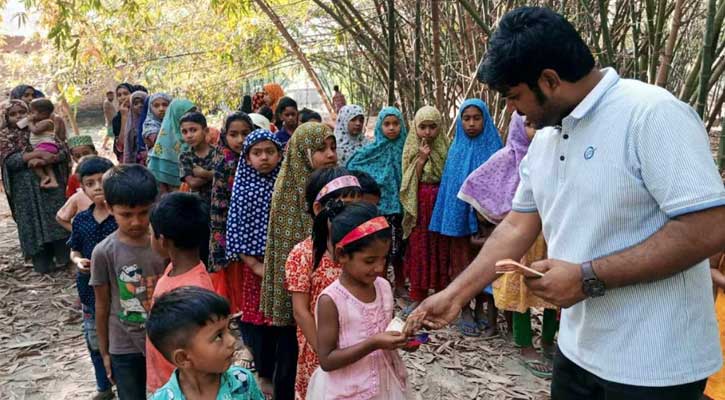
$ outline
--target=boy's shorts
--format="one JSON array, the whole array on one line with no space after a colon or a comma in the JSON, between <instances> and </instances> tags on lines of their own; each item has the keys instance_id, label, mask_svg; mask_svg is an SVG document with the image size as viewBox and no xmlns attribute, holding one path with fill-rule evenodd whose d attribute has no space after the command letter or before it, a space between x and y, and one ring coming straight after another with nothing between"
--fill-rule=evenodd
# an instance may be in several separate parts
<instances>
[{"instance_id":1,"label":"boy's shorts","mask_svg":"<svg viewBox=\"0 0 725 400\"><path fill-rule=\"evenodd\" d=\"M106 136L111 138L114 137L113 130L112 126L110 125L106 127Z\"/></svg>"},{"instance_id":2,"label":"boy's shorts","mask_svg":"<svg viewBox=\"0 0 725 400\"><path fill-rule=\"evenodd\" d=\"M58 145L54 143L48 142L42 142L38 144L37 144L34 149L38 151L42 151L47 152L52 154L56 154L59 153L60 149Z\"/></svg>"}]
</instances>

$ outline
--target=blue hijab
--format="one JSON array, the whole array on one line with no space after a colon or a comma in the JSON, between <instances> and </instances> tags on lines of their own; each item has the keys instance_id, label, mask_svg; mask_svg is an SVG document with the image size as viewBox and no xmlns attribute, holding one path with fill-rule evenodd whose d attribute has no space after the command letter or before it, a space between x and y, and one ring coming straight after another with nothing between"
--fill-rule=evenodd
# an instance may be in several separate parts
<instances>
[{"instance_id":1,"label":"blue hijab","mask_svg":"<svg viewBox=\"0 0 725 400\"><path fill-rule=\"evenodd\" d=\"M489 159L491 155L503 147L499 133L494 125L486 105L481 99L468 99L462 103L457 117L455 138L449 150L439 190L429 226L430 231L453 237L461 237L475 234L478 230L478 224L475 212L471 206L458 198L457 194L468 175ZM483 116L483 131L475 137L469 137L464 130L462 120L462 114L470 106L478 107Z\"/></svg>"},{"instance_id":2,"label":"blue hijab","mask_svg":"<svg viewBox=\"0 0 725 400\"><path fill-rule=\"evenodd\" d=\"M381 196L379 207L381 214L385 215L398 214L402 212L399 195L402 178L402 154L407 135L407 131L401 111L394 107L384 107L378 115L375 130L375 141L357 150L348 161L346 166L349 171L362 171L371 175L381 188ZM388 139L383 133L383 121L386 117L393 115L399 120L401 128L399 136L393 140Z\"/></svg>"}]
</instances>

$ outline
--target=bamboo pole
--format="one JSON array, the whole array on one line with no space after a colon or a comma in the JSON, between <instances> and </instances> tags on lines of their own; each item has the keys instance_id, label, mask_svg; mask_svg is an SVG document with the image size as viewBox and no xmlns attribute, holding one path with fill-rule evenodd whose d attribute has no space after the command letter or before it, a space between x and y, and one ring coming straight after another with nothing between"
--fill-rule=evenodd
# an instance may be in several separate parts
<instances>
[{"instance_id":1,"label":"bamboo pole","mask_svg":"<svg viewBox=\"0 0 725 400\"><path fill-rule=\"evenodd\" d=\"M387 0L388 32L388 106L395 106L395 19L394 0Z\"/></svg>"},{"instance_id":2,"label":"bamboo pole","mask_svg":"<svg viewBox=\"0 0 725 400\"><path fill-rule=\"evenodd\" d=\"M708 92L709 82L713 60L714 31L713 28L716 10L716 0L708 0L703 48L703 54L700 74L699 93L696 105L696 111L701 118L704 118Z\"/></svg>"}]
</instances>

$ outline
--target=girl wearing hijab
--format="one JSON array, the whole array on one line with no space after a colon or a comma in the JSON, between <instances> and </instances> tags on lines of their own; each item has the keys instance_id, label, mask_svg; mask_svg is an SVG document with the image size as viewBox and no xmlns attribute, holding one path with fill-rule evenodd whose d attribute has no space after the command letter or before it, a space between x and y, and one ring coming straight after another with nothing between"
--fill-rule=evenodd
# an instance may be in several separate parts
<instances>
[{"instance_id":1,"label":"girl wearing hijab","mask_svg":"<svg viewBox=\"0 0 725 400\"><path fill-rule=\"evenodd\" d=\"M340 165L346 165L347 161L352 157L356 150L362 147L366 144L366 139L363 131L364 123L364 112L363 108L357 105L346 105L341 108L338 115L334 131L337 143L337 152Z\"/></svg>"},{"instance_id":2,"label":"girl wearing hijab","mask_svg":"<svg viewBox=\"0 0 725 400\"><path fill-rule=\"evenodd\" d=\"M123 162L123 150L124 142L119 140L131 107L130 102L130 97L134 91L134 86L129 83L124 82L116 86L116 96L118 104L118 111L112 120L112 130L114 135L113 150L119 162Z\"/></svg>"},{"instance_id":3,"label":"girl wearing hijab","mask_svg":"<svg viewBox=\"0 0 725 400\"><path fill-rule=\"evenodd\" d=\"M394 267L396 294L401 295L404 290L404 280L402 266L403 243L402 238L402 208L399 195L402 178L402 155L407 136L407 131L401 111L394 107L384 107L378 115L375 128L375 140L356 151L349 160L346 166L349 171L362 171L368 173L377 182L381 189L381 197L379 205L379 210L387 219L393 230L392 242L390 252L390 261Z\"/></svg>"},{"instance_id":4,"label":"girl wearing hijab","mask_svg":"<svg viewBox=\"0 0 725 400\"><path fill-rule=\"evenodd\" d=\"M162 122L161 128L158 134L156 142L153 148L149 153L149 158L148 167L159 183L161 193L167 193L176 190L181 184L180 178L179 155L185 149L186 145L182 140L180 128L180 119L186 113L195 109L194 104L190 100L184 99L174 99L170 104Z\"/></svg>"},{"instance_id":5,"label":"girl wearing hijab","mask_svg":"<svg viewBox=\"0 0 725 400\"><path fill-rule=\"evenodd\" d=\"M312 222L309 217L304 193L308 177L314 170L337 166L335 139L330 128L320 123L309 122L299 126L290 140L285 155L280 172L275 183L271 201L270 215L267 231L267 242L264 259L264 273L260 309L277 329L278 346L284 347L289 353L281 366L278 361L278 370L282 377L275 386L275 399L294 399L294 389L298 347L290 293L285 289L285 264L292 248L311 234Z\"/></svg>"},{"instance_id":6,"label":"girl wearing hijab","mask_svg":"<svg viewBox=\"0 0 725 400\"><path fill-rule=\"evenodd\" d=\"M453 279L469 264L473 257L470 238L478 232L478 223L473 207L457 198L457 194L467 176L475 169L488 160L490 156L502 147L500 135L493 123L486 104L479 99L468 99L461 105L457 119L455 136L448 154L438 194L429 226L430 231L445 236L449 242L449 279ZM473 317L469 308L465 307L458 325L464 335L478 336L485 323L482 316ZM496 333L494 318L485 333L490 336ZM490 298L489 309L493 310L493 302ZM480 310L480 301L476 300L477 310Z\"/></svg>"},{"instance_id":7,"label":"girl wearing hijab","mask_svg":"<svg viewBox=\"0 0 725 400\"><path fill-rule=\"evenodd\" d=\"M288 354L277 354L276 338L280 337L278 331L285 328L270 326L270 321L259 309L262 277L264 268L263 259L267 241L267 226L273 189L280 170L282 146L268 129L256 129L244 140L243 154L238 166L229 203L229 217L227 221L227 248L226 257L229 261L227 276L229 283L229 291L233 306L233 313L240 313L240 329L245 344L251 352L263 391L270 393L273 386L284 387L273 378L278 364L281 371L289 365Z\"/></svg>"},{"instance_id":8,"label":"girl wearing hijab","mask_svg":"<svg viewBox=\"0 0 725 400\"><path fill-rule=\"evenodd\" d=\"M263 100L265 104L273 110L277 110L278 103L281 98L284 97L284 91L282 87L277 83L268 83L263 86L264 96Z\"/></svg>"},{"instance_id":9,"label":"girl wearing hijab","mask_svg":"<svg viewBox=\"0 0 725 400\"><path fill-rule=\"evenodd\" d=\"M10 99L17 100L21 100L28 104L34 99L39 98L45 97L42 92L29 85L22 84L13 88L10 93Z\"/></svg>"},{"instance_id":10,"label":"girl wearing hijab","mask_svg":"<svg viewBox=\"0 0 725 400\"><path fill-rule=\"evenodd\" d=\"M450 143L442 128L443 121L440 113L435 107L423 106L415 115L414 122L405 144L402 163L403 169L403 177L400 193L400 200L403 207L403 239L409 239L403 262L404 276L410 280L409 296L412 302L403 310L403 316L407 316L423 300L427 297L429 289L437 291L444 289L449 284L447 241L437 233L429 232L428 227L437 195Z\"/></svg>"},{"instance_id":11,"label":"girl wearing hijab","mask_svg":"<svg viewBox=\"0 0 725 400\"><path fill-rule=\"evenodd\" d=\"M514 112L509 127L509 132L506 146L497 152L485 163L474 171L464 182L457 196L473 207L482 218L494 225L499 224L511 210L512 201L519 183L519 165L527 152L536 129L525 123L524 117ZM555 307L530 293L524 282L524 276L519 273L505 274L493 284L494 297L497 307L513 313L513 335L515 344L520 348L522 364L533 374L540 377L550 377L552 370L550 359L553 355L554 344L554 336L557 330L556 311ZM540 360L539 354L533 346L530 308L544 308L541 340L544 359ZM528 264L547 258L547 250L544 236L540 234L535 243L524 257L521 263Z\"/></svg>"},{"instance_id":12,"label":"girl wearing hijab","mask_svg":"<svg viewBox=\"0 0 725 400\"><path fill-rule=\"evenodd\" d=\"M59 184L59 188L41 189L37 177L27 165L27 160L33 158L29 146L29 129L18 127L17 122L27 116L29 109L24 101L15 99L0 103L0 165L2 169L2 182L13 218L17 224L18 236L23 256L31 258L34 270L39 273L47 273L66 266L69 262L70 251L66 244L69 233L56 222L55 215L65 202L66 177L63 166L67 165L68 155L62 148L58 154L48 154L44 160L47 165L52 165Z\"/></svg>"},{"instance_id":13,"label":"girl wearing hijab","mask_svg":"<svg viewBox=\"0 0 725 400\"><path fill-rule=\"evenodd\" d=\"M137 138L137 145L139 149L139 163L146 165L148 156L148 151L153 148L158 134L161 128L162 122L168 108L172 100L171 96L165 93L156 93L148 97L145 109L146 113L145 117L142 122L142 128L139 130Z\"/></svg>"},{"instance_id":14,"label":"girl wearing hijab","mask_svg":"<svg viewBox=\"0 0 725 400\"><path fill-rule=\"evenodd\" d=\"M147 96L147 93L140 91L136 91L131 94L130 101L131 107L127 115L124 129L118 140L123 142L123 155L122 162L128 164L136 163L138 152L137 140L138 128L141 122L141 116Z\"/></svg>"}]
</instances>

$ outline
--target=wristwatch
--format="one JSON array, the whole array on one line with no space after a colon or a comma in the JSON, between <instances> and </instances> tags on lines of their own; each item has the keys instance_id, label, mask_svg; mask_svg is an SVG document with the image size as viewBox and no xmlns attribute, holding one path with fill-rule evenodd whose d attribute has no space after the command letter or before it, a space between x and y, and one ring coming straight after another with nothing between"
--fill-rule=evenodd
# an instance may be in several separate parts
<instances>
[{"instance_id":1,"label":"wristwatch","mask_svg":"<svg viewBox=\"0 0 725 400\"><path fill-rule=\"evenodd\" d=\"M582 285L582 289L585 295L590 298L600 297L604 295L606 287L603 281L599 280L595 273L592 265L592 261L588 261L582 264L581 263Z\"/></svg>"}]
</instances>

